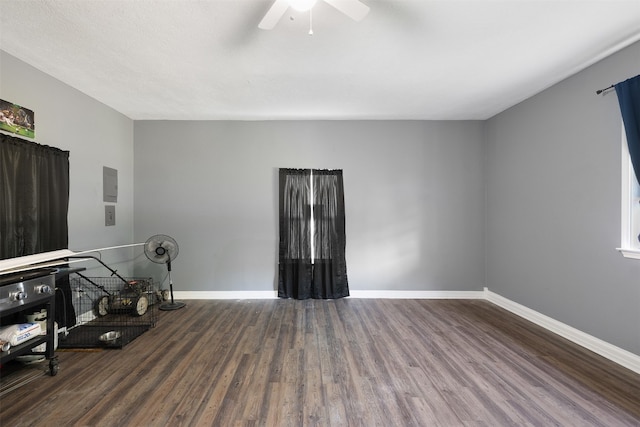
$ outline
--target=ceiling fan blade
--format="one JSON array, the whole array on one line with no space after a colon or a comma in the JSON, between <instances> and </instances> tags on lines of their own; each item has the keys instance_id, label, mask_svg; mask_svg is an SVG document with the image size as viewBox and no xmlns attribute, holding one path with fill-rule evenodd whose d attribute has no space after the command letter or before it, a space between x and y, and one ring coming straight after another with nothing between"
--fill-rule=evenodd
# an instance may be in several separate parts
<instances>
[{"instance_id":1,"label":"ceiling fan blade","mask_svg":"<svg viewBox=\"0 0 640 427\"><path fill-rule=\"evenodd\" d=\"M276 0L271 7L267 12L263 18L258 26L261 29L268 30L273 29L278 22L288 9L289 5L288 0Z\"/></svg>"},{"instance_id":2,"label":"ceiling fan blade","mask_svg":"<svg viewBox=\"0 0 640 427\"><path fill-rule=\"evenodd\" d=\"M323 0L327 3L340 11L355 21L359 21L363 19L368 13L370 8L358 0Z\"/></svg>"}]
</instances>

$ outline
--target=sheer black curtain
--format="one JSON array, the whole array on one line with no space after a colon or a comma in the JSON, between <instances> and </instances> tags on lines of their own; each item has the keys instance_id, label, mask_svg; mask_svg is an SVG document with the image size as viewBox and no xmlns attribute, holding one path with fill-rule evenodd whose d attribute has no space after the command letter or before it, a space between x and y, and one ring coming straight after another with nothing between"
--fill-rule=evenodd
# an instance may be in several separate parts
<instances>
[{"instance_id":1,"label":"sheer black curtain","mask_svg":"<svg viewBox=\"0 0 640 427\"><path fill-rule=\"evenodd\" d=\"M310 177L311 170L285 169L279 169L279 224L280 232L279 255L279 283L278 296L285 298L306 299L311 297L312 275L310 231L311 212L310 207L311 188Z\"/></svg>"},{"instance_id":2,"label":"sheer black curtain","mask_svg":"<svg viewBox=\"0 0 640 427\"><path fill-rule=\"evenodd\" d=\"M0 259L3 259L68 248L68 228L67 217L69 197L69 152L17 138L4 134L0 134Z\"/></svg>"},{"instance_id":3,"label":"sheer black curtain","mask_svg":"<svg viewBox=\"0 0 640 427\"><path fill-rule=\"evenodd\" d=\"M618 98L626 135L631 161L633 165L638 182L640 182L640 75L614 85Z\"/></svg>"},{"instance_id":4,"label":"sheer black curtain","mask_svg":"<svg viewBox=\"0 0 640 427\"><path fill-rule=\"evenodd\" d=\"M279 210L280 214L279 277L278 296L284 298L306 299L310 298L325 299L341 298L349 295L345 255L345 220L343 178L341 170L279 169ZM311 238L312 220L314 225L313 239ZM313 201L313 219L311 215L311 205ZM310 183L313 174L313 187Z\"/></svg>"},{"instance_id":5,"label":"sheer black curtain","mask_svg":"<svg viewBox=\"0 0 640 427\"><path fill-rule=\"evenodd\" d=\"M345 250L346 246L345 231L345 215L344 204L343 175L341 170L313 170L314 230L314 257L312 297L322 299L347 297L349 293L346 266Z\"/></svg>"}]
</instances>

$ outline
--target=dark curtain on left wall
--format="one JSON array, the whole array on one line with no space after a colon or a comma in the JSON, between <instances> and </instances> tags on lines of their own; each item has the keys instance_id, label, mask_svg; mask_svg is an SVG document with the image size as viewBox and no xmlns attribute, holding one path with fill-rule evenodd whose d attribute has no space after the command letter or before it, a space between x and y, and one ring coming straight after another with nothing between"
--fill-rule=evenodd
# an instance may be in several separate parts
<instances>
[{"instance_id":1,"label":"dark curtain on left wall","mask_svg":"<svg viewBox=\"0 0 640 427\"><path fill-rule=\"evenodd\" d=\"M0 134L0 259L4 259L68 248L68 225L67 218L69 199L69 152L52 147L38 144L4 134ZM66 277L56 282L56 288L62 292L56 292L56 314L55 319L59 327L69 327L75 325L75 313L73 309L69 279Z\"/></svg>"},{"instance_id":2,"label":"dark curtain on left wall","mask_svg":"<svg viewBox=\"0 0 640 427\"><path fill-rule=\"evenodd\" d=\"M69 198L69 152L17 138L4 134L0 135L0 259L3 259L68 248L68 227L67 218Z\"/></svg>"}]
</instances>

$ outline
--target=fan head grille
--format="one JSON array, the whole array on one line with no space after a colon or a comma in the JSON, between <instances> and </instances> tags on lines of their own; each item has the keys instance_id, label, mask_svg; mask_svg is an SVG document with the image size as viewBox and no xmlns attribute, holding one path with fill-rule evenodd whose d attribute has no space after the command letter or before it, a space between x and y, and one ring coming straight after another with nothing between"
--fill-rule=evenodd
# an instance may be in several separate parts
<instances>
[{"instance_id":1,"label":"fan head grille","mask_svg":"<svg viewBox=\"0 0 640 427\"><path fill-rule=\"evenodd\" d=\"M157 263L169 263L176 259L179 252L179 248L177 242L171 237L163 234L159 234L151 237L145 242L144 249L145 254L150 261Z\"/></svg>"}]
</instances>

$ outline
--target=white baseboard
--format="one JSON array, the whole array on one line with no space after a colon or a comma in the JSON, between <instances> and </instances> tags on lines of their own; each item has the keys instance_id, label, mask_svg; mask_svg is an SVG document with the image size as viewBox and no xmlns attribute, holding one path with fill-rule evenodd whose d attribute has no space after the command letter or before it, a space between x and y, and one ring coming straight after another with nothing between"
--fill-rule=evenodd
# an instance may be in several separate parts
<instances>
[{"instance_id":1,"label":"white baseboard","mask_svg":"<svg viewBox=\"0 0 640 427\"><path fill-rule=\"evenodd\" d=\"M618 364L635 372L640 374L640 356L634 354L581 331L538 312L501 296L485 288L485 296L486 300L495 304L550 331L559 335Z\"/></svg>"},{"instance_id":2,"label":"white baseboard","mask_svg":"<svg viewBox=\"0 0 640 427\"><path fill-rule=\"evenodd\" d=\"M480 291L401 291L379 290L350 290L351 298L374 299L457 299L484 299L484 292Z\"/></svg>"},{"instance_id":3,"label":"white baseboard","mask_svg":"<svg viewBox=\"0 0 640 427\"><path fill-rule=\"evenodd\" d=\"M379 290L350 290L351 298L406 299L484 299L565 338L622 366L640 374L640 356L634 354L590 335L529 308L501 296L484 288L484 291L401 291ZM180 291L174 292L174 300L210 300L219 299L223 300L236 299L277 299L277 291Z\"/></svg>"},{"instance_id":4,"label":"white baseboard","mask_svg":"<svg viewBox=\"0 0 640 427\"><path fill-rule=\"evenodd\" d=\"M179 300L214 300L218 299L222 300L237 299L277 299L277 291L174 291L174 299Z\"/></svg>"},{"instance_id":5,"label":"white baseboard","mask_svg":"<svg viewBox=\"0 0 640 427\"><path fill-rule=\"evenodd\" d=\"M484 299L486 294L482 291L401 291L379 290L350 290L350 298L404 299ZM272 299L277 298L277 291L174 291L174 299L194 300L195 299L203 300L220 299Z\"/></svg>"}]
</instances>

